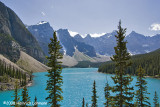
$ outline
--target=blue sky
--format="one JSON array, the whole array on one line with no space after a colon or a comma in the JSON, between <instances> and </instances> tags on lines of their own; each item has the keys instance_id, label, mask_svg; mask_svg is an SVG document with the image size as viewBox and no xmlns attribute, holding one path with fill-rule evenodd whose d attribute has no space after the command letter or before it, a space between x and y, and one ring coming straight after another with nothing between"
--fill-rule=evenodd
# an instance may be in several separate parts
<instances>
[{"instance_id":1,"label":"blue sky","mask_svg":"<svg viewBox=\"0 0 160 107\"><path fill-rule=\"evenodd\" d=\"M156 35L154 34L160 33L160 0L0 0L4 3L9 7L14 10L24 23L28 25L32 25L37 23L40 21L48 21L54 29L65 28L66 28L72 31L78 32L83 35L85 34L92 33L92 34L97 33L101 33L112 32L112 31L117 29L118 22L121 18L122 22L122 26L127 28L127 33L129 33L133 30L139 33L143 34L147 36Z\"/></svg>"}]
</instances>

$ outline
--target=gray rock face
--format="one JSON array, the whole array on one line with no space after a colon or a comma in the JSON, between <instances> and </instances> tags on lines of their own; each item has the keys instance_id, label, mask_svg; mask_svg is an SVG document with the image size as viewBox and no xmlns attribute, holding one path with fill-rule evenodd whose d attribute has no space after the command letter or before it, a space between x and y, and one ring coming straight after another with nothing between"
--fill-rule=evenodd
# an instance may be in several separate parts
<instances>
[{"instance_id":1,"label":"gray rock face","mask_svg":"<svg viewBox=\"0 0 160 107\"><path fill-rule=\"evenodd\" d=\"M114 54L114 48L112 47L116 46L116 40L114 36L116 33L114 30L112 33L108 33L100 37L96 37L96 38L90 36L92 35L88 34L85 38L81 38L84 40L79 39L78 40L76 36L74 37L77 41L81 41L94 47L96 51L96 53L100 54L101 55L110 55Z\"/></svg>"},{"instance_id":2,"label":"gray rock face","mask_svg":"<svg viewBox=\"0 0 160 107\"><path fill-rule=\"evenodd\" d=\"M80 42L76 40L72 37L70 35L67 29L60 29L57 31L58 37L61 43L64 48L64 51L65 49L67 55L72 56L74 55L75 49L77 49L81 52L91 57L96 57L96 53L94 48L93 47L93 46L87 44L82 42Z\"/></svg>"},{"instance_id":3,"label":"gray rock face","mask_svg":"<svg viewBox=\"0 0 160 107\"><path fill-rule=\"evenodd\" d=\"M14 41L18 43L23 49L24 50L30 55L36 59L42 62L44 61L44 57L45 58L43 53L38 43L34 37L26 28L23 23L15 13L11 9L7 7L1 2L0 3L0 32L4 37L4 33L5 35L9 35L11 37L12 41ZM8 47L10 47L13 45L6 44L9 45ZM0 50L1 53L3 51L1 50ZM7 47L7 46L3 45L5 47ZM10 55L7 56L11 57ZM8 53L7 53L5 54L10 54Z\"/></svg>"},{"instance_id":4,"label":"gray rock face","mask_svg":"<svg viewBox=\"0 0 160 107\"><path fill-rule=\"evenodd\" d=\"M152 37L141 35L143 34L139 34L134 31L133 31L128 35L126 36L125 41L126 39L128 43L127 44L128 51L132 54L141 54L150 52L160 48L160 34L158 34ZM78 41L80 41L90 45L94 47L97 53L99 53L101 55L110 55L110 56L114 54L114 48L116 45L116 41L115 34L116 36L116 31L111 32L113 33L106 33L106 34L96 38L92 37L88 34L85 38L81 38L78 36L73 37Z\"/></svg>"},{"instance_id":5,"label":"gray rock face","mask_svg":"<svg viewBox=\"0 0 160 107\"><path fill-rule=\"evenodd\" d=\"M63 48L62 52L67 55L72 56L74 55L75 49L76 48L81 52L91 57L95 57L96 55L96 53L93 47L87 44L80 42L76 40L72 37L71 36L68 31L67 29L59 29L57 32L57 36ZM45 53L47 56L48 54L48 43L50 43L50 38L52 37L54 29L53 31L53 28L48 24L50 23L46 22L43 21L38 24L36 25L27 26L28 30L35 36L41 47Z\"/></svg>"},{"instance_id":6,"label":"gray rock face","mask_svg":"<svg viewBox=\"0 0 160 107\"><path fill-rule=\"evenodd\" d=\"M29 31L33 34L39 43L41 47L45 54L46 55L48 56L49 55L48 52L48 43L50 43L50 38L54 36L53 35L54 30L53 29L48 22L40 21L42 22L40 22L36 25L32 25L27 27Z\"/></svg>"},{"instance_id":7,"label":"gray rock face","mask_svg":"<svg viewBox=\"0 0 160 107\"><path fill-rule=\"evenodd\" d=\"M132 31L126 38L126 39L128 42L127 46L129 51L133 54L141 54L150 52L160 48L160 35L158 34L152 37L141 35L143 34L139 34L134 31Z\"/></svg>"}]
</instances>

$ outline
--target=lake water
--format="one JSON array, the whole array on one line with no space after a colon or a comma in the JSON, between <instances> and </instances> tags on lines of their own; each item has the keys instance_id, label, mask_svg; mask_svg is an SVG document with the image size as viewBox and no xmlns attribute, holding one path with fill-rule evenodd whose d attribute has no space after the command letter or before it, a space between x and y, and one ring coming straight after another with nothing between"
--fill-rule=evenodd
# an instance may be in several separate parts
<instances>
[{"instance_id":1,"label":"lake water","mask_svg":"<svg viewBox=\"0 0 160 107\"><path fill-rule=\"evenodd\" d=\"M98 101L98 106L100 107L104 107L103 102L104 104L104 89L106 81L106 77L109 82L110 85L114 85L113 84L112 78L110 77L114 75L99 73L96 71L99 69L95 68L65 68L62 73L63 79L63 94L62 94L64 97L63 102L61 102L62 107L81 107L82 105L82 101L83 97L85 98L85 102L87 102L89 106L90 107L91 105L91 100L93 83L94 79L96 82L97 96L99 96ZM49 107L49 105L45 105L46 100L45 99L47 96L48 95L46 91L45 92L46 84L46 80L48 79L45 75L48 73L46 72L42 72L40 73L34 73L34 81L33 86L29 87L28 86L29 94L30 98L31 96L31 101L34 101L34 97L37 96L38 102L42 102L42 107ZM152 93L149 95L151 104L153 101L154 93L156 90L158 94L160 97L160 79L148 78L147 77L148 87L148 92ZM5 104L3 104L5 100L7 104L8 102L6 101L11 101L14 99L10 97L13 95L13 91L2 91L4 92L0 92L0 107L9 107ZM134 86L136 82L136 77L133 77L134 79L131 85L133 85ZM20 92L19 92L20 94L22 93Z\"/></svg>"}]
</instances>

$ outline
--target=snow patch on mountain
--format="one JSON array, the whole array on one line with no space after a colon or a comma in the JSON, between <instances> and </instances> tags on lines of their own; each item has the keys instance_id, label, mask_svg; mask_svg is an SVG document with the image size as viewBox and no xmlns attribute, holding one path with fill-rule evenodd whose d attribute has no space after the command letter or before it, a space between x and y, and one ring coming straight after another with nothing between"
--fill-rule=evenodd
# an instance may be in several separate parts
<instances>
[{"instance_id":1,"label":"snow patch on mountain","mask_svg":"<svg viewBox=\"0 0 160 107\"><path fill-rule=\"evenodd\" d=\"M61 45L64 52L63 54L66 55L66 52L67 50L64 45L60 42L60 46ZM59 36L60 35L56 32L57 37L58 41L60 41Z\"/></svg>"},{"instance_id":2,"label":"snow patch on mountain","mask_svg":"<svg viewBox=\"0 0 160 107\"><path fill-rule=\"evenodd\" d=\"M36 25L40 25L42 24L49 23L45 21L41 21Z\"/></svg>"},{"instance_id":3,"label":"snow patch on mountain","mask_svg":"<svg viewBox=\"0 0 160 107\"><path fill-rule=\"evenodd\" d=\"M68 31L72 37L73 37L78 34L78 32L74 32L69 30Z\"/></svg>"},{"instance_id":4,"label":"snow patch on mountain","mask_svg":"<svg viewBox=\"0 0 160 107\"><path fill-rule=\"evenodd\" d=\"M107 33L94 33L89 35L91 35L91 37L99 37L105 35Z\"/></svg>"},{"instance_id":5,"label":"snow patch on mountain","mask_svg":"<svg viewBox=\"0 0 160 107\"><path fill-rule=\"evenodd\" d=\"M85 34L84 35L77 33L79 32L73 32L75 31L68 30L68 31L72 37L73 37L78 34L83 38L84 38L89 34ZM92 37L99 37L105 35L107 33L92 33L88 35L90 35Z\"/></svg>"},{"instance_id":6,"label":"snow patch on mountain","mask_svg":"<svg viewBox=\"0 0 160 107\"><path fill-rule=\"evenodd\" d=\"M113 35L108 35L110 36L106 36L109 38Z\"/></svg>"}]
</instances>

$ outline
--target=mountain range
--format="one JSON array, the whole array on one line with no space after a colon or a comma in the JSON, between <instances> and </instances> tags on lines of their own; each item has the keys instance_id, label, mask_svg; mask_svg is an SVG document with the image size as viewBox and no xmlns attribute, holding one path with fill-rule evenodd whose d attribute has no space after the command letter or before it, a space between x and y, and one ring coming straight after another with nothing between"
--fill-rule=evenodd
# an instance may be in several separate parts
<instances>
[{"instance_id":1,"label":"mountain range","mask_svg":"<svg viewBox=\"0 0 160 107\"><path fill-rule=\"evenodd\" d=\"M25 26L18 16L17 16L15 12L6 6L1 2L0 3L0 54L1 54L10 60L14 62L18 62L22 53L24 52L37 60L41 62L45 62L45 55L49 56L48 51L48 43L50 43L50 39L53 35L54 29L50 26L49 22L42 21L35 25ZM62 46L63 47L61 51L63 52L64 56L63 60L66 66L71 66L75 65L79 62L81 61L98 62L104 62L111 59L108 57L114 55L114 46L116 46L116 40L115 35L118 34L114 31L110 33L106 33L102 35L99 37L91 37L91 34L89 34L84 38L79 34L78 34L73 37L68 29L60 29L58 30L57 31L57 36ZM133 55L147 53L155 50L159 48L160 44L160 34L153 36L152 37L143 35L135 32L136 31L132 31L129 35L126 36L125 40L127 40L127 47L129 52Z\"/></svg>"},{"instance_id":2,"label":"mountain range","mask_svg":"<svg viewBox=\"0 0 160 107\"><path fill-rule=\"evenodd\" d=\"M151 36L147 36L134 32L136 31L132 31L129 35L127 35L125 39L128 43L127 44L127 48L128 50L132 55L141 54L147 53L155 50L159 48L160 44L160 34L154 35L156 36L149 37ZM99 37L91 37L91 35L89 34L84 38L82 38L79 34L74 36L74 38L78 41L80 41L90 45L94 47L96 51L96 53L100 54L101 55L107 55L112 56L114 53L114 48L116 45L116 41L115 34L116 36L116 31L111 32L113 33L106 33L106 34Z\"/></svg>"},{"instance_id":3,"label":"mountain range","mask_svg":"<svg viewBox=\"0 0 160 107\"><path fill-rule=\"evenodd\" d=\"M64 55L63 56L63 61L62 59L63 65L68 66L73 66L77 64L78 64L79 61L99 62L106 62L104 61L109 60L109 57L104 56L97 54L94 47L90 45L80 41L78 41L73 37L70 34L68 30L69 29L60 29L56 31L57 33L58 40L59 40L62 47L62 51ZM52 28L48 22L42 21L35 25L27 26L26 27L35 37L39 43L42 49L45 53L47 56L48 54L48 43L50 43L50 38L52 37L54 29Z\"/></svg>"},{"instance_id":4,"label":"mountain range","mask_svg":"<svg viewBox=\"0 0 160 107\"><path fill-rule=\"evenodd\" d=\"M63 48L64 54L71 56L73 56L76 48L78 51L90 57L97 57L97 55L101 55L112 56L114 53L114 48L116 45L116 40L115 35L117 34L115 29L113 32L109 33L107 33L99 37L91 37L91 35L89 33L84 39L80 34L76 34L73 38L71 35L68 29L59 29L58 31L57 29L57 34ZM155 50L159 48L160 44L160 34L153 36L152 37L143 35L135 32L136 31L132 31L129 35L126 36L125 40L127 40L127 46L128 50L132 55L141 54L147 53ZM49 43L49 39L53 33L54 30L53 29L49 24L50 23L42 21L36 25L32 25L27 27L30 32L36 37L40 44L40 45L45 52L47 51L45 47L45 49L43 49L44 44ZM46 37L45 38L45 39L42 38Z\"/></svg>"}]
</instances>

